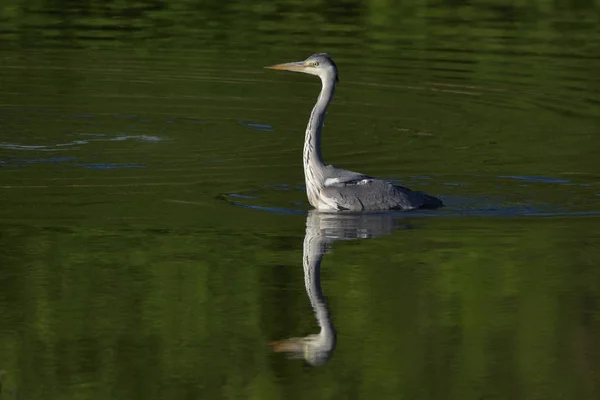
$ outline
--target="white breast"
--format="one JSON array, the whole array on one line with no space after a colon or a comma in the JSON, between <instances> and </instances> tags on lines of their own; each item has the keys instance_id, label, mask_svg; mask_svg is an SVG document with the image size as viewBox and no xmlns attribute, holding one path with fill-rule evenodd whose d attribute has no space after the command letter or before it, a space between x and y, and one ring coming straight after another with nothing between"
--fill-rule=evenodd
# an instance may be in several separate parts
<instances>
[{"instance_id":1,"label":"white breast","mask_svg":"<svg viewBox=\"0 0 600 400\"><path fill-rule=\"evenodd\" d=\"M319 193L319 197L316 205L314 205L317 210L322 211L337 211L338 207L334 200L330 198L326 197Z\"/></svg>"}]
</instances>

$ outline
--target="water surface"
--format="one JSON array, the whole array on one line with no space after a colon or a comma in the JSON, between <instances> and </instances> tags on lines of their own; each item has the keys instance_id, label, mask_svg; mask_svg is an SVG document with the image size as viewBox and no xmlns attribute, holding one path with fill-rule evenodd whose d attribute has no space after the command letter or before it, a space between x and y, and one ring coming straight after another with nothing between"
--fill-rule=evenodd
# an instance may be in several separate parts
<instances>
[{"instance_id":1,"label":"water surface","mask_svg":"<svg viewBox=\"0 0 600 400\"><path fill-rule=\"evenodd\" d=\"M599 398L600 190L599 162L600 70L598 6L595 2L513 3L502 0L402 4L393 1L295 2L145 2L29 3L16 0L0 6L0 371L3 398L177 399L232 398L595 399ZM448 207L430 212L331 215L311 212L304 193L301 152L305 124L320 86L315 77L263 70L262 66L303 59L316 51L330 52L340 69L340 83L328 114L323 139L325 160L340 167L371 174L442 197Z\"/></svg>"}]
</instances>

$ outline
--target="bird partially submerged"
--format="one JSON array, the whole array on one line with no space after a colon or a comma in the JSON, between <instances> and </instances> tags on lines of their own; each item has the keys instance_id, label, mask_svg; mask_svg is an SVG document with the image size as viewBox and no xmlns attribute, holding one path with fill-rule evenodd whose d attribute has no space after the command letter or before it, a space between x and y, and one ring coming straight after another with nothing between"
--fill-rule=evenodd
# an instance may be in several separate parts
<instances>
[{"instance_id":1,"label":"bird partially submerged","mask_svg":"<svg viewBox=\"0 0 600 400\"><path fill-rule=\"evenodd\" d=\"M349 210L353 211L404 210L423 208L435 209L444 205L441 200L425 193L416 191L359 173L341 169L324 163L321 154L321 133L327 108L332 99L338 79L338 73L337 66L327 53L315 53L303 61L280 64L264 67L269 69L299 72L320 76L322 84L322 89L310 116L306 130L303 154L303 162L307 194L310 204L318 210L323 211L334 211Z\"/></svg>"}]
</instances>

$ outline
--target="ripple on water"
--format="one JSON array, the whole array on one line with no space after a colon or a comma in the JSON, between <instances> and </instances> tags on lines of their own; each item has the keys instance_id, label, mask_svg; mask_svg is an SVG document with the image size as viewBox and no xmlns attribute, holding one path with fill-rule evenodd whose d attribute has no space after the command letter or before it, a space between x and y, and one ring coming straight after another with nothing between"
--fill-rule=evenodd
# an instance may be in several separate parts
<instances>
[{"instance_id":1,"label":"ripple on water","mask_svg":"<svg viewBox=\"0 0 600 400\"><path fill-rule=\"evenodd\" d=\"M242 121L237 121L240 125L248 127L258 131L269 132L273 131L275 129L270 125L261 123Z\"/></svg>"},{"instance_id":2,"label":"ripple on water","mask_svg":"<svg viewBox=\"0 0 600 400\"><path fill-rule=\"evenodd\" d=\"M117 141L136 140L144 142L155 142L165 140L165 139L157 136L143 135L116 135L92 134L82 133L81 136L90 136L95 138L93 139L75 140L67 142L48 144L26 145L15 143L0 142L0 149L15 150L55 151L60 150L65 147L84 145L88 145L92 142L113 141Z\"/></svg>"},{"instance_id":3,"label":"ripple on water","mask_svg":"<svg viewBox=\"0 0 600 400\"><path fill-rule=\"evenodd\" d=\"M6 160L0 161L0 165L10 167L24 167L37 164L58 164L60 163L72 166L90 169L109 169L132 168L146 168L146 166L138 163L103 163L81 162L77 157L49 157L47 158L13 158L7 161Z\"/></svg>"},{"instance_id":4,"label":"ripple on water","mask_svg":"<svg viewBox=\"0 0 600 400\"><path fill-rule=\"evenodd\" d=\"M519 176L513 175L515 176L498 176L498 178L506 178L519 180L533 182L558 183L569 183L569 181L567 180L555 178L548 177L534 176Z\"/></svg>"},{"instance_id":5,"label":"ripple on water","mask_svg":"<svg viewBox=\"0 0 600 400\"><path fill-rule=\"evenodd\" d=\"M410 210L410 216L484 216L505 217L528 216L557 216L600 215L600 208L595 200L600 194L591 192L588 188L595 186L587 183L574 183L565 179L537 176L506 176L490 177L476 176L469 182L457 182L455 178L448 182L443 182L444 176L432 177L416 176L406 182L399 182L408 187L422 186L421 180L430 180L439 190L427 190L433 194L438 196L445 202L445 207L437 210ZM311 207L306 198L304 186L284 184L273 184L245 191L224 194L217 197L234 206L277 213L294 214L303 213ZM527 186L516 182L522 181L530 182ZM548 193L559 194L551 198ZM506 178L514 180L507 183ZM480 187L484 181L485 188Z\"/></svg>"}]
</instances>

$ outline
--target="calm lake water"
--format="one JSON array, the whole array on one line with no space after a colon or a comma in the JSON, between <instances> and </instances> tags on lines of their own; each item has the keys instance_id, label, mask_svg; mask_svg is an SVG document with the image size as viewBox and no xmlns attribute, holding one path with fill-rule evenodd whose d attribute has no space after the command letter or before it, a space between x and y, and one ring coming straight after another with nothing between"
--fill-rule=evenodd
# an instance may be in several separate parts
<instances>
[{"instance_id":1,"label":"calm lake water","mask_svg":"<svg viewBox=\"0 0 600 400\"><path fill-rule=\"evenodd\" d=\"M418 1L411 5L389 0L313 2L281 1L147 1L29 2L13 0L0 4L0 370L2 399L129 399L600 399L600 4L596 1ZM308 212L301 161L305 124L321 85L316 77L264 70L265 65L300 60L322 50L332 55L340 70L340 82L326 122L323 139L325 160L337 166L385 178L441 197L448 206L438 211L355 215Z\"/></svg>"}]
</instances>

